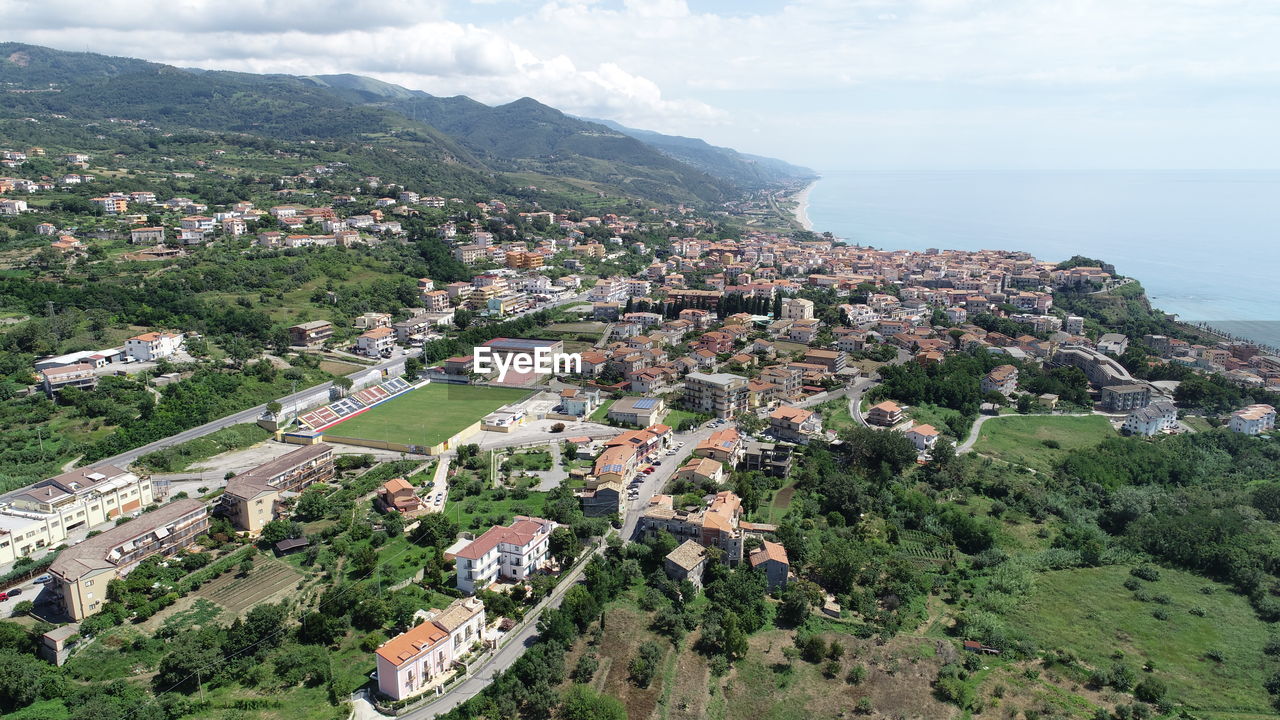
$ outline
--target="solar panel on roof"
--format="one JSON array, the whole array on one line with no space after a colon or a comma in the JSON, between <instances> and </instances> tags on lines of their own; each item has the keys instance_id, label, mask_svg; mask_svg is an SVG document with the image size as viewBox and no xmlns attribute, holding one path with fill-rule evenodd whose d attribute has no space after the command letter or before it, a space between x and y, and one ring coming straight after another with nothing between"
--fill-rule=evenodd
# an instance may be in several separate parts
<instances>
[{"instance_id":1,"label":"solar panel on roof","mask_svg":"<svg viewBox=\"0 0 1280 720\"><path fill-rule=\"evenodd\" d=\"M652 409L656 403L656 399L652 398L641 398L634 403L633 408L643 410Z\"/></svg>"}]
</instances>

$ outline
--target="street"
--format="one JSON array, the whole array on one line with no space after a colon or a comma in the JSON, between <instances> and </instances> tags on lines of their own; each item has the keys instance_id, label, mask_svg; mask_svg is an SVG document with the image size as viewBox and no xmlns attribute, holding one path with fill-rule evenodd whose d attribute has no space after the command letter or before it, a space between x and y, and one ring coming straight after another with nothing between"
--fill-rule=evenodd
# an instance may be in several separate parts
<instances>
[{"instance_id":1,"label":"street","mask_svg":"<svg viewBox=\"0 0 1280 720\"><path fill-rule=\"evenodd\" d=\"M589 559L580 563L557 585L543 605L527 616L527 622L508 642L478 668L473 674L435 701L398 717L407 720L426 720L448 712L480 692L500 673L508 669L532 644L537 632L537 619L546 607L559 607L565 594L580 579ZM598 544L589 554L598 554L603 548L603 544Z\"/></svg>"}]
</instances>

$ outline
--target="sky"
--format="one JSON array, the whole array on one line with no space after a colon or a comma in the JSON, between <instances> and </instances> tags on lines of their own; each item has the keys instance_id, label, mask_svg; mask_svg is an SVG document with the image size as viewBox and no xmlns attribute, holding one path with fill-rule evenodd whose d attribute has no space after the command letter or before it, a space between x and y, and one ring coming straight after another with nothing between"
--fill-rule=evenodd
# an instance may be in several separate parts
<instances>
[{"instance_id":1,"label":"sky","mask_svg":"<svg viewBox=\"0 0 1280 720\"><path fill-rule=\"evenodd\" d=\"M95 0L89 13L81 0L0 0L0 39L128 56L186 67L300 74L355 72L443 96L463 94L493 105L529 96L574 115L613 120L630 126L687 136L832 172L859 169L1280 168L1280 3L1267 0L362 0Z\"/></svg>"}]
</instances>

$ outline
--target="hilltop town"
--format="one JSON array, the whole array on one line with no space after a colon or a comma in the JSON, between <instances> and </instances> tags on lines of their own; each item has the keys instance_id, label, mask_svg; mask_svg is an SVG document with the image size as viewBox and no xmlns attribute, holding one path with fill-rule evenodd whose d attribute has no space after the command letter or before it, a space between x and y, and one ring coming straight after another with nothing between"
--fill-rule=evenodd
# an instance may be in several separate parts
<instances>
[{"instance_id":1,"label":"hilltop town","mask_svg":"<svg viewBox=\"0 0 1280 720\"><path fill-rule=\"evenodd\" d=\"M0 592L7 666L47 679L24 694L5 689L0 709L61 716L116 680L117 707L188 718L241 709L247 717L346 717L350 709L400 717L570 717L577 702L605 717L738 717L807 701L814 716L960 717L962 713L1134 717L1226 708L1196 676L1213 666L1241 710L1259 714L1271 708L1276 644L1266 627L1280 618L1272 551L1277 515L1274 437L1280 358L1246 342L1216 340L1150 309L1139 283L1099 259L1038 259L1017 250L877 250L802 230L745 199L701 207L540 189L462 197L412 175L382 177L300 145L270 150L213 133L162 147L176 157L14 145L1 147L2 313ZM567 372L478 372L479 350L505 359L564 352L581 360ZM1060 591L1082 586L1108 599L1095 610L1059 607ZM1206 628L1229 625L1252 640L1230 646ZM1074 636L1054 616L1103 629ZM1162 626L1186 646L1165 653Z\"/></svg>"}]
</instances>

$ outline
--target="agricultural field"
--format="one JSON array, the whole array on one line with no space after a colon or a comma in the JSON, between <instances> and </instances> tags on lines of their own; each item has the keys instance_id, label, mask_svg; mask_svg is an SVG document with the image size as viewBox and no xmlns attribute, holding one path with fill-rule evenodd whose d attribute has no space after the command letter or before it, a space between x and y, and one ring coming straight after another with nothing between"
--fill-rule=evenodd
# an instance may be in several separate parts
<instances>
[{"instance_id":1,"label":"agricultural field","mask_svg":"<svg viewBox=\"0 0 1280 720\"><path fill-rule=\"evenodd\" d=\"M260 554L254 558L254 567L246 577L235 571L226 573L195 591L196 603L202 598L217 604L228 611L228 617L239 615L258 604L277 601L287 594L303 577L285 562Z\"/></svg>"},{"instance_id":2,"label":"agricultural field","mask_svg":"<svg viewBox=\"0 0 1280 720\"><path fill-rule=\"evenodd\" d=\"M385 402L361 414L341 422L329 429L335 435L407 444L434 445L445 441L460 431L503 405L523 400L531 394L529 390L474 386L460 386L432 383Z\"/></svg>"},{"instance_id":3,"label":"agricultural field","mask_svg":"<svg viewBox=\"0 0 1280 720\"><path fill-rule=\"evenodd\" d=\"M1132 592L1123 585L1131 577L1127 565L1050 571L1038 576L1032 596L1010 615L1010 623L1045 649L1069 648L1089 667L1106 668L1120 662L1134 670L1139 680L1149 674L1168 685L1171 697L1196 711L1234 715L1238 713L1269 714L1272 709L1264 684L1272 672L1262 650L1270 632L1245 599L1226 586L1180 571L1160 567L1156 581L1136 581L1140 587Z\"/></svg>"},{"instance_id":4,"label":"agricultural field","mask_svg":"<svg viewBox=\"0 0 1280 720\"><path fill-rule=\"evenodd\" d=\"M1094 446L1115 433L1107 419L1099 415L1079 416L1028 415L1003 417L985 422L981 428L978 440L974 447L975 452L1012 463L1029 467L1039 472L1051 472L1070 450Z\"/></svg>"}]
</instances>

